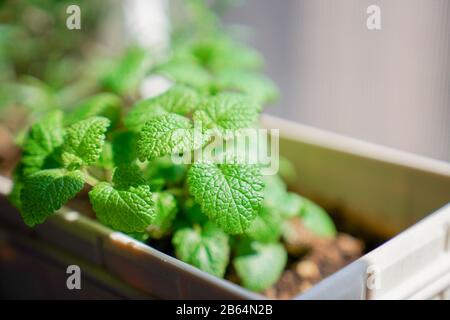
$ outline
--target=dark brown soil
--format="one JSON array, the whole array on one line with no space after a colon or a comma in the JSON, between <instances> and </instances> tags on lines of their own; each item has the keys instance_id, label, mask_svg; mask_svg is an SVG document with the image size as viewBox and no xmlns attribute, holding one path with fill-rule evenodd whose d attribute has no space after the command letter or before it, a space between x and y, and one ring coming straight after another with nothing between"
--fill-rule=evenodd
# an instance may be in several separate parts
<instances>
[{"instance_id":1,"label":"dark brown soil","mask_svg":"<svg viewBox=\"0 0 450 320\"><path fill-rule=\"evenodd\" d=\"M294 232L290 233L288 238L285 239L285 245L290 257L288 265L279 281L271 288L264 291L263 294L272 299L289 299L299 294L304 292L321 280L330 275L361 256L364 251L364 242L349 235L344 233L338 233L335 238L321 238L316 236L302 226L300 219L293 219L292 224Z\"/></svg>"}]
</instances>

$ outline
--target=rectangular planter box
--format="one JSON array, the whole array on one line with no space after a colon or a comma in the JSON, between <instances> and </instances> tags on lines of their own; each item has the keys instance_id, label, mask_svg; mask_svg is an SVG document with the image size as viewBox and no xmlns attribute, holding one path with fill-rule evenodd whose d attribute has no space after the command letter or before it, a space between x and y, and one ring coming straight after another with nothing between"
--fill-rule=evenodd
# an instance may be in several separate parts
<instances>
[{"instance_id":1,"label":"rectangular planter box","mask_svg":"<svg viewBox=\"0 0 450 320\"><path fill-rule=\"evenodd\" d=\"M261 121L266 128L280 128L280 153L294 163L298 173L298 184L291 187L318 201L327 208L338 208L344 217L357 223L360 228L385 239L394 238L324 280L295 299L371 299L442 298L448 297L450 285L450 205L445 206L450 200L450 164L374 145L265 115ZM120 233L111 230L88 218L68 209L64 209L45 223L31 230L25 227L18 214L7 202L4 196L0 196L0 235L5 243L13 242L18 233L23 238L49 245L62 252L83 261L87 265L106 274L105 279L118 279L102 282L103 287L109 286L109 282L120 282L120 289L129 286L125 294L117 294L117 297L192 299L258 299L263 297L224 280L216 278ZM9 181L3 178L0 182L0 192L7 192ZM429 216L397 236L397 234L429 214Z\"/></svg>"}]
</instances>

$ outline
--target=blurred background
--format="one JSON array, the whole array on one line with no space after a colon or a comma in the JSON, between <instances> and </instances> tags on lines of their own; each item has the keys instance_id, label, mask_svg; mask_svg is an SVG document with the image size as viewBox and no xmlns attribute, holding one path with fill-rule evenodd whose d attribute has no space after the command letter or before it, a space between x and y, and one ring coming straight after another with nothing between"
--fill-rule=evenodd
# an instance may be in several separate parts
<instances>
[{"instance_id":1,"label":"blurred background","mask_svg":"<svg viewBox=\"0 0 450 320\"><path fill-rule=\"evenodd\" d=\"M281 91L278 107L265 110L275 115L346 135L446 161L450 161L450 0L284 0L245 0L226 14L226 22L234 24L245 24L252 29L248 40L266 56L269 74L279 86ZM381 30L367 30L366 21L369 16L366 12L369 5L378 5L381 10Z\"/></svg>"},{"instance_id":2,"label":"blurred background","mask_svg":"<svg viewBox=\"0 0 450 320\"><path fill-rule=\"evenodd\" d=\"M281 94L276 106L265 109L268 113L349 136L442 160L450 161L450 1L445 0L223 0L215 2L217 9L222 11L228 28L262 52L266 59L268 75L278 84ZM105 52L112 57L124 43L136 41L142 45L158 46L164 51L170 34L168 13L176 11L178 0L51 1L47 0L19 1L0 1L0 101L0 113L12 113L1 109L5 94L11 92L6 82L19 79L23 97L34 97L22 103L48 105L55 102L41 91L36 99L33 94L42 89L41 79L55 90L64 88L57 101L69 104L90 90L87 81L69 86L78 78L94 78L99 69L107 67L107 58L91 67L91 60L80 69L78 61L95 52ZM81 6L82 30L69 30L65 28L66 6L73 3ZM366 9L371 5L380 6L381 30L368 30L366 23L369 16ZM7 122L21 121L20 110L15 108L16 117Z\"/></svg>"}]
</instances>

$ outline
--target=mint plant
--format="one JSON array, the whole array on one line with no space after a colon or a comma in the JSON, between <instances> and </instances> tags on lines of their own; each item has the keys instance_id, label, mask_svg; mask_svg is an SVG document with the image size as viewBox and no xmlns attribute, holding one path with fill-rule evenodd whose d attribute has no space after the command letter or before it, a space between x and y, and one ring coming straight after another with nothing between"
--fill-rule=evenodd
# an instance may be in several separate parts
<instances>
[{"instance_id":1,"label":"mint plant","mask_svg":"<svg viewBox=\"0 0 450 320\"><path fill-rule=\"evenodd\" d=\"M282 243L284 226L294 216L304 219L306 227L323 236L334 236L335 228L327 214L313 202L289 191L280 176L263 176L259 163L244 163L236 154L224 163L215 162L213 158L195 158L196 154L205 150L215 140L229 141L230 134L239 135L239 130L258 127L258 117L264 106L278 96L275 85L261 73L262 59L259 53L227 36L200 1L190 1L191 9L202 16L207 16L211 28L189 35L174 36L173 51L165 60L149 62L150 52L134 47L127 51L114 67L98 78L98 93L63 111L52 109L32 125L23 139L21 160L15 171L14 186L10 199L19 209L25 223L31 227L42 223L75 197L86 192L97 220L112 229L123 232L139 240L170 238L176 256L183 261L218 277L224 277L228 269L234 269L242 285L251 290L260 291L272 286L279 278L287 263L287 253ZM137 90L144 76L162 75L174 82L168 90L154 97L140 100ZM173 156L188 157L193 161L188 164L172 162Z\"/></svg>"}]
</instances>

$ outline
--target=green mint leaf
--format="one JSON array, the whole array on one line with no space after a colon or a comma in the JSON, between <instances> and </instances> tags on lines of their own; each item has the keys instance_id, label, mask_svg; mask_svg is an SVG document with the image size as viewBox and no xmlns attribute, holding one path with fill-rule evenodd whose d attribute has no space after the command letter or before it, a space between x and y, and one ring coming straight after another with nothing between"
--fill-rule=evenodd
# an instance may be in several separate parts
<instances>
[{"instance_id":1,"label":"green mint leaf","mask_svg":"<svg viewBox=\"0 0 450 320\"><path fill-rule=\"evenodd\" d=\"M167 112L180 114L181 115L185 115L192 111L196 106L198 98L199 98L197 92L193 89L187 86L179 84L175 84L175 85L165 92L159 96L153 98L156 103Z\"/></svg>"},{"instance_id":2,"label":"green mint leaf","mask_svg":"<svg viewBox=\"0 0 450 320\"><path fill-rule=\"evenodd\" d=\"M176 114L170 113L170 114L159 116L153 118L145 124L138 136L137 147L138 156L141 161L147 160L151 160L170 154L194 150L202 146L204 141L204 138L201 132L196 132L193 127L190 119L184 117Z\"/></svg>"},{"instance_id":3,"label":"green mint leaf","mask_svg":"<svg viewBox=\"0 0 450 320\"><path fill-rule=\"evenodd\" d=\"M98 159L101 153L105 138L105 134L110 123L109 119L102 117L93 117L88 119L80 121L70 126L67 130L63 147L63 152L62 156L65 166L69 168L74 167L76 168L82 165L89 165L95 163Z\"/></svg>"},{"instance_id":4,"label":"green mint leaf","mask_svg":"<svg viewBox=\"0 0 450 320\"><path fill-rule=\"evenodd\" d=\"M289 184L289 183L294 184L297 179L297 173L294 164L288 159L280 155L279 160L279 174L281 178Z\"/></svg>"},{"instance_id":5,"label":"green mint leaf","mask_svg":"<svg viewBox=\"0 0 450 320\"><path fill-rule=\"evenodd\" d=\"M293 217L298 216L304 206L305 202L304 203L304 198L295 193L289 192L284 196L284 200L280 206L280 210L284 218L289 218Z\"/></svg>"},{"instance_id":6,"label":"green mint leaf","mask_svg":"<svg viewBox=\"0 0 450 320\"><path fill-rule=\"evenodd\" d=\"M97 218L100 222L113 228L113 229L128 233L143 232L152 222L155 216L154 205L152 198L152 194L148 185L131 186L125 187L122 186L116 187L106 182L99 182L89 193L90 201Z\"/></svg>"},{"instance_id":7,"label":"green mint leaf","mask_svg":"<svg viewBox=\"0 0 450 320\"><path fill-rule=\"evenodd\" d=\"M64 169L49 169L36 172L26 178L21 193L21 214L26 224L31 227L44 221L49 216L62 207L66 202L74 197L77 193L81 191L84 185L83 174L79 171L67 171Z\"/></svg>"},{"instance_id":8,"label":"green mint leaf","mask_svg":"<svg viewBox=\"0 0 450 320\"><path fill-rule=\"evenodd\" d=\"M195 108L198 98L196 91L184 85L174 85L171 89L158 96L138 102L131 110L125 118L125 124L128 129L135 131L139 131L144 125L149 120L156 116L163 115L169 113L174 113L182 115L186 115Z\"/></svg>"},{"instance_id":9,"label":"green mint leaf","mask_svg":"<svg viewBox=\"0 0 450 320\"><path fill-rule=\"evenodd\" d=\"M193 55L203 65L209 69L216 72L221 70L233 68L244 69L260 69L263 65L263 58L255 49L248 47L224 37L219 37L202 40L194 44L191 50Z\"/></svg>"},{"instance_id":10,"label":"green mint leaf","mask_svg":"<svg viewBox=\"0 0 450 320\"><path fill-rule=\"evenodd\" d=\"M204 128L209 129L218 129L219 133L223 133L228 129L253 128L258 118L260 106L243 95L230 93L223 93L216 96L204 99L200 105L198 110L194 112L193 119L196 121L201 121Z\"/></svg>"},{"instance_id":11,"label":"green mint leaf","mask_svg":"<svg viewBox=\"0 0 450 320\"><path fill-rule=\"evenodd\" d=\"M218 277L223 277L228 263L230 250L228 242L228 236L221 230L212 224L210 222L200 230L197 229L185 228L178 230L173 236L172 243L175 248L175 253L177 258L202 270Z\"/></svg>"},{"instance_id":12,"label":"green mint leaf","mask_svg":"<svg viewBox=\"0 0 450 320\"><path fill-rule=\"evenodd\" d=\"M268 176L264 176L265 185L264 196L264 205L267 209L281 217L286 218L297 216L303 206L303 198L297 194L293 193L287 191L287 187L283 180L277 175L270 175Z\"/></svg>"},{"instance_id":13,"label":"green mint leaf","mask_svg":"<svg viewBox=\"0 0 450 320\"><path fill-rule=\"evenodd\" d=\"M254 73L243 70L224 70L217 76L217 86L222 90L238 91L247 95L259 103L264 104L276 101L278 94L278 90L275 84L268 78L262 74Z\"/></svg>"},{"instance_id":14,"label":"green mint leaf","mask_svg":"<svg viewBox=\"0 0 450 320\"><path fill-rule=\"evenodd\" d=\"M72 112L66 117L65 122L67 125L71 125L79 121L87 119L96 116L101 116L107 118L111 121L111 127L114 127L118 124L120 115L121 101L119 97L113 94L109 93L100 93L83 101L80 105L76 106Z\"/></svg>"},{"instance_id":15,"label":"green mint leaf","mask_svg":"<svg viewBox=\"0 0 450 320\"><path fill-rule=\"evenodd\" d=\"M269 242L274 242L278 241L281 235L281 225L282 219L280 215L275 211L263 206L260 211L258 215L252 222L249 227L246 231L246 235L250 238L260 242L268 243Z\"/></svg>"},{"instance_id":16,"label":"green mint leaf","mask_svg":"<svg viewBox=\"0 0 450 320\"><path fill-rule=\"evenodd\" d=\"M303 198L303 205L300 212L300 215L303 225L308 229L319 236L326 237L334 237L336 234L336 228L332 220L326 212L326 211L316 204L310 200Z\"/></svg>"},{"instance_id":17,"label":"green mint leaf","mask_svg":"<svg viewBox=\"0 0 450 320\"><path fill-rule=\"evenodd\" d=\"M248 227L259 211L263 197L263 183L259 167L255 165L240 164L238 163L217 164L209 162L194 163L188 171L188 183L190 192L201 206L203 212L220 227L228 233L233 234L243 233Z\"/></svg>"},{"instance_id":18,"label":"green mint leaf","mask_svg":"<svg viewBox=\"0 0 450 320\"><path fill-rule=\"evenodd\" d=\"M287 262L287 254L283 246L277 243L272 243L266 244L255 242L242 242L239 247L237 255L233 261L233 265L244 287L250 290L258 292L268 288L275 284L281 275Z\"/></svg>"},{"instance_id":19,"label":"green mint leaf","mask_svg":"<svg viewBox=\"0 0 450 320\"><path fill-rule=\"evenodd\" d=\"M122 165L116 168L114 171L112 180L115 186L125 188L129 186L134 186L145 185L146 183L145 179L142 173L137 164L131 163L126 165Z\"/></svg>"},{"instance_id":20,"label":"green mint leaf","mask_svg":"<svg viewBox=\"0 0 450 320\"><path fill-rule=\"evenodd\" d=\"M283 180L277 175L267 175L263 177L265 184L264 197L264 201L265 205L269 207L274 208L278 207L284 200L284 198L287 192L287 187Z\"/></svg>"},{"instance_id":21,"label":"green mint leaf","mask_svg":"<svg viewBox=\"0 0 450 320\"><path fill-rule=\"evenodd\" d=\"M34 124L33 124L28 133L22 146L23 150L22 160L23 168L23 173L26 175L36 172L42 169L51 167L56 161L55 154L63 142L64 130L63 131L62 120L63 116L61 111L53 111Z\"/></svg>"},{"instance_id":22,"label":"green mint leaf","mask_svg":"<svg viewBox=\"0 0 450 320\"><path fill-rule=\"evenodd\" d=\"M188 60L184 60L174 59L164 64L159 66L155 71L156 73L161 74L178 83L185 84L193 87L199 89L203 89L207 87L212 81L212 77L207 70L200 65Z\"/></svg>"},{"instance_id":23,"label":"green mint leaf","mask_svg":"<svg viewBox=\"0 0 450 320\"><path fill-rule=\"evenodd\" d=\"M143 79L149 70L150 68L150 57L144 48L132 47L120 58L115 67L102 77L101 81L104 87L120 95L131 93L136 90L139 84Z\"/></svg>"},{"instance_id":24,"label":"green mint leaf","mask_svg":"<svg viewBox=\"0 0 450 320\"><path fill-rule=\"evenodd\" d=\"M174 196L168 192L159 192L157 193L153 193L152 199L155 204L155 209L156 213L155 218L152 224L147 228L147 232L153 237L151 238L159 239L168 232L177 213L177 204L176 200Z\"/></svg>"}]
</instances>

